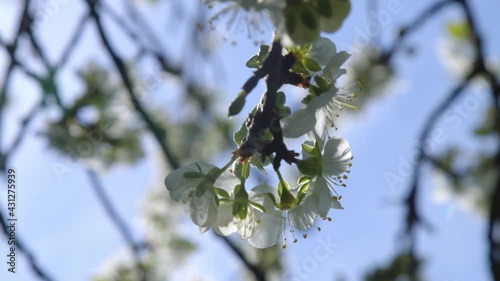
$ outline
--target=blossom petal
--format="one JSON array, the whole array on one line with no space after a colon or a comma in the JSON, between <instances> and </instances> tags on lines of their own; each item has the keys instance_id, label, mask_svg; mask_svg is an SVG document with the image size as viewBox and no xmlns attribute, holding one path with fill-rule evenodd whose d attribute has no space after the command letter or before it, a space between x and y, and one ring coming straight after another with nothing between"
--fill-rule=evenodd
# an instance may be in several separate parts
<instances>
[{"instance_id":1,"label":"blossom petal","mask_svg":"<svg viewBox=\"0 0 500 281\"><path fill-rule=\"evenodd\" d=\"M340 202L337 198L338 197L333 196L335 197L332 197L332 199L331 208L336 209L344 209Z\"/></svg>"},{"instance_id":2,"label":"blossom petal","mask_svg":"<svg viewBox=\"0 0 500 281\"><path fill-rule=\"evenodd\" d=\"M290 220L290 224L297 228L301 230L306 230L310 228L314 223L317 216L316 214L315 201L314 196L310 195L304 199L302 203L298 206L287 212Z\"/></svg>"},{"instance_id":3,"label":"blossom petal","mask_svg":"<svg viewBox=\"0 0 500 281\"><path fill-rule=\"evenodd\" d=\"M241 181L233 174L226 170L218 177L214 184L214 186L225 190L230 194L232 194L236 185L240 184Z\"/></svg>"},{"instance_id":4,"label":"blossom petal","mask_svg":"<svg viewBox=\"0 0 500 281\"><path fill-rule=\"evenodd\" d=\"M333 56L329 63L325 66L324 71L323 70L324 75L330 79L333 84L341 75L346 73L345 69L340 69L340 67L350 56L347 52L343 51L342 51Z\"/></svg>"},{"instance_id":5,"label":"blossom petal","mask_svg":"<svg viewBox=\"0 0 500 281\"><path fill-rule=\"evenodd\" d=\"M348 142L344 138L338 137L331 137L327 142L325 146L322 165L324 174L332 176L339 176L347 171L351 165L352 153Z\"/></svg>"},{"instance_id":6,"label":"blossom petal","mask_svg":"<svg viewBox=\"0 0 500 281\"><path fill-rule=\"evenodd\" d=\"M208 227L212 226L215 222L217 218L217 207L213 198L210 192L206 192L201 196L194 196L192 200L190 206L190 216L193 222L197 225L201 227Z\"/></svg>"},{"instance_id":7,"label":"blossom petal","mask_svg":"<svg viewBox=\"0 0 500 281\"><path fill-rule=\"evenodd\" d=\"M283 136L289 138L297 138L305 134L313 129L316 122L315 109L308 106L307 108L298 110L293 114L289 117L282 120Z\"/></svg>"},{"instance_id":8,"label":"blossom petal","mask_svg":"<svg viewBox=\"0 0 500 281\"><path fill-rule=\"evenodd\" d=\"M317 178L313 186L314 190L313 191L313 196L315 196L317 201L317 208L316 206L317 213L320 217L324 219L327 215L331 207L331 194L328 185L324 177L320 177L318 178Z\"/></svg>"},{"instance_id":9,"label":"blossom petal","mask_svg":"<svg viewBox=\"0 0 500 281\"><path fill-rule=\"evenodd\" d=\"M271 247L277 244L280 235L284 229L285 221L281 215L282 212L278 211L276 211L269 213L262 213L259 221L256 225L255 230L253 234L248 240L249 244L257 248L266 248Z\"/></svg>"},{"instance_id":10,"label":"blossom petal","mask_svg":"<svg viewBox=\"0 0 500 281\"><path fill-rule=\"evenodd\" d=\"M308 51L307 56L313 59L321 65L325 66L332 58L337 53L335 44L329 39L324 37L318 37L312 44L311 49Z\"/></svg>"},{"instance_id":11,"label":"blossom petal","mask_svg":"<svg viewBox=\"0 0 500 281\"><path fill-rule=\"evenodd\" d=\"M194 162L188 165L179 169L173 171L166 177L164 182L166 187L169 191L171 198L176 201L183 201L187 200L190 192L194 190L199 183L203 181L203 178L187 178L183 175L187 172L199 172L198 168ZM209 164L203 163L199 163L200 168L202 169L202 173L206 174L211 169L216 167Z\"/></svg>"},{"instance_id":12,"label":"blossom petal","mask_svg":"<svg viewBox=\"0 0 500 281\"><path fill-rule=\"evenodd\" d=\"M238 220L237 223L237 228L240 235L240 238L245 239L247 239L253 235L256 227L255 213L252 208L248 208L247 215L247 217L243 220Z\"/></svg>"},{"instance_id":13,"label":"blossom petal","mask_svg":"<svg viewBox=\"0 0 500 281\"><path fill-rule=\"evenodd\" d=\"M217 217L216 221L213 226L214 231L218 234L223 236L227 236L237 231L237 227L236 220L232 213L233 203L221 203L218 207L217 213Z\"/></svg>"}]
</instances>

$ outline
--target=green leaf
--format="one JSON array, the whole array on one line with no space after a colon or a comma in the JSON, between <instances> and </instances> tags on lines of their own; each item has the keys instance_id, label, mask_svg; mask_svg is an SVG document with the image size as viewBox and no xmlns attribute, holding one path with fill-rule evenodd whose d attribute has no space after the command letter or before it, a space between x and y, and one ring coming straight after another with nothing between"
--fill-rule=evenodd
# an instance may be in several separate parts
<instances>
[{"instance_id":1,"label":"green leaf","mask_svg":"<svg viewBox=\"0 0 500 281\"><path fill-rule=\"evenodd\" d=\"M241 91L236 98L231 104L228 111L228 117L230 117L238 114L243 108L245 104L246 98L246 93L243 91Z\"/></svg>"},{"instance_id":2,"label":"green leaf","mask_svg":"<svg viewBox=\"0 0 500 281\"><path fill-rule=\"evenodd\" d=\"M322 68L321 67L314 59L307 57L305 57L303 63L303 64L305 67L307 69L311 71L316 72L321 71Z\"/></svg>"},{"instance_id":3,"label":"green leaf","mask_svg":"<svg viewBox=\"0 0 500 281\"><path fill-rule=\"evenodd\" d=\"M291 114L291 108L286 106L284 106L279 108L280 113L280 117L283 118L289 117Z\"/></svg>"},{"instance_id":4,"label":"green leaf","mask_svg":"<svg viewBox=\"0 0 500 281\"><path fill-rule=\"evenodd\" d=\"M241 125L241 126L239 130L234 133L233 136L234 141L238 146L242 143L244 138L246 137L248 132L246 127L245 122Z\"/></svg>"},{"instance_id":5,"label":"green leaf","mask_svg":"<svg viewBox=\"0 0 500 281\"><path fill-rule=\"evenodd\" d=\"M283 106L286 102L286 96L284 92L280 91L278 93L277 91L276 102L276 106L281 107L279 106Z\"/></svg>"},{"instance_id":6,"label":"green leaf","mask_svg":"<svg viewBox=\"0 0 500 281\"><path fill-rule=\"evenodd\" d=\"M260 68L262 64L262 63L266 57L269 50L269 46L267 45L261 45L259 50L258 54L253 56L248 62L247 60L246 66L250 68Z\"/></svg>"}]
</instances>

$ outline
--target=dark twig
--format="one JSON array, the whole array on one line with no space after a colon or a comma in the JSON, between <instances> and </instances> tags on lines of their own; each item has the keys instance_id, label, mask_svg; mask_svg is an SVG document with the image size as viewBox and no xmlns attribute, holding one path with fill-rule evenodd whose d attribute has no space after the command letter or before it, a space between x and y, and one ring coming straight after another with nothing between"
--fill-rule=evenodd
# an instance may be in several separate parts
<instances>
[{"instance_id":1,"label":"dark twig","mask_svg":"<svg viewBox=\"0 0 500 281\"><path fill-rule=\"evenodd\" d=\"M443 0L436 2L428 7L423 11L411 22L400 29L399 35L395 41L389 49L385 51L381 54L381 62L385 63L389 63L392 57L400 48L404 46L405 39L410 35L415 32L425 24L425 22L432 18L436 14L444 8L450 4L457 2L457 0Z\"/></svg>"},{"instance_id":2,"label":"dark twig","mask_svg":"<svg viewBox=\"0 0 500 281\"><path fill-rule=\"evenodd\" d=\"M16 59L16 53L20 39L27 30L31 22L28 19L29 8L31 1L27 0L23 2L22 11L18 21L17 30L14 39L11 44L0 40L0 44L5 48L9 56L9 62L3 78L0 83L2 84L0 91L0 134L2 133L3 127L3 115L5 111L4 109L7 101L9 88L13 71L16 67L22 65ZM16 238L16 244L17 248L26 258L29 266L34 273L39 279L48 281L53 280L47 272L37 261L31 250L25 245L24 241L18 235ZM8 237L10 233L5 216L1 207L0 214L0 220L3 233ZM7 163L8 153L4 153L0 151L0 164L4 167ZM35 74L21 67L27 75L33 78L37 78ZM21 130L21 139L24 134L23 130ZM1 142L2 138L0 136L0 147L2 147ZM2 168L2 172L4 172L3 167ZM18 142L14 142L15 145Z\"/></svg>"},{"instance_id":3,"label":"dark twig","mask_svg":"<svg viewBox=\"0 0 500 281\"><path fill-rule=\"evenodd\" d=\"M44 102L43 100L37 103L36 103L34 107L30 110L26 117L23 118L21 122L21 126L18 132L11 145L7 148L5 153L3 153L3 157L0 160L0 171L5 172L5 168L7 164L8 160L19 147L23 140L28 130L29 126L40 109Z\"/></svg>"},{"instance_id":4,"label":"dark twig","mask_svg":"<svg viewBox=\"0 0 500 281\"><path fill-rule=\"evenodd\" d=\"M26 30L27 26L30 22L25 20L28 16L30 0L26 0L23 4L22 12L19 19L17 32L13 41L11 44L3 43L7 52L8 52L10 61L8 64L7 69L5 73L1 83L2 87L0 90L0 108L4 108L6 101L8 97L8 91L11 79L10 78L15 67L16 63L15 59L15 55L18 45L18 43L22 35ZM3 109L0 113L0 135L3 128ZM1 142L2 138L0 136L0 148L2 147ZM1 157L1 150L0 155Z\"/></svg>"},{"instance_id":5,"label":"dark twig","mask_svg":"<svg viewBox=\"0 0 500 281\"><path fill-rule=\"evenodd\" d=\"M458 0L465 15L471 31L471 39L476 51L476 56L474 61L474 65L478 72L478 74L483 74L486 78L490 86L495 112L495 120L494 127L496 130L496 136L500 138L500 84L493 73L486 67L486 58L484 54L482 37L475 21L468 0ZM489 213L489 218L487 234L487 238L489 245L489 260L492 276L495 281L500 281L500 238L494 229L500 227L500 175L498 175L492 194ZM494 169L500 170L500 142L495 159Z\"/></svg>"},{"instance_id":6,"label":"dark twig","mask_svg":"<svg viewBox=\"0 0 500 281\"><path fill-rule=\"evenodd\" d=\"M228 237L224 236L221 236L214 233L217 237L221 239L230 249L242 262L252 273L254 275L255 279L259 281L263 281L267 280L266 276L262 269L251 263L245 256L242 251L231 242Z\"/></svg>"},{"instance_id":7,"label":"dark twig","mask_svg":"<svg viewBox=\"0 0 500 281\"><path fill-rule=\"evenodd\" d=\"M166 133L165 129L158 125L146 111L134 91L133 83L128 73L124 62L117 54L112 47L101 21L100 15L97 11L97 0L86 0L87 5L91 16L96 25L101 40L120 75L126 89L126 91L135 109L146 124L149 129L153 134L157 142L168 161L173 167L179 167L179 162L177 158L166 143Z\"/></svg>"},{"instance_id":8,"label":"dark twig","mask_svg":"<svg viewBox=\"0 0 500 281\"><path fill-rule=\"evenodd\" d=\"M130 16L138 26L142 33L137 32L129 25L129 21L121 17L110 7L104 3L100 4L102 6L102 10L109 16L111 20L115 21L129 37L132 40L138 44L142 50L150 54L154 57L165 72L178 76L179 76L184 72L181 68L172 64L161 52L163 49L161 42L156 37L151 29L142 19L130 2L127 2L127 9ZM150 42L148 43L143 42L143 39Z\"/></svg>"},{"instance_id":9,"label":"dark twig","mask_svg":"<svg viewBox=\"0 0 500 281\"><path fill-rule=\"evenodd\" d=\"M49 281L54 280L38 262L35 257L35 256L30 249L28 249L23 240L16 234L16 249L20 251L26 257L29 266L36 276L41 280ZM2 206L0 209L0 220L2 228L3 233L9 238L10 232L8 228L8 223L7 223L5 214L3 212L4 208Z\"/></svg>"},{"instance_id":10,"label":"dark twig","mask_svg":"<svg viewBox=\"0 0 500 281\"><path fill-rule=\"evenodd\" d=\"M120 217L109 198L105 191L103 186L96 172L90 169L87 169L86 172L89 179L92 187L97 197L99 202L103 207L106 214L118 230L120 234L132 252L134 257L135 263L136 268L141 278L140 280L148 280L146 276L146 271L141 261L141 245L144 245L144 243L135 243L132 233L127 226L124 220Z\"/></svg>"},{"instance_id":11,"label":"dark twig","mask_svg":"<svg viewBox=\"0 0 500 281\"><path fill-rule=\"evenodd\" d=\"M86 15L82 17L78 23L73 35L69 41L60 58L56 65L56 69L60 69L61 68L66 64L72 53L77 46L80 39L84 32L84 29L89 19L89 15Z\"/></svg>"}]
</instances>

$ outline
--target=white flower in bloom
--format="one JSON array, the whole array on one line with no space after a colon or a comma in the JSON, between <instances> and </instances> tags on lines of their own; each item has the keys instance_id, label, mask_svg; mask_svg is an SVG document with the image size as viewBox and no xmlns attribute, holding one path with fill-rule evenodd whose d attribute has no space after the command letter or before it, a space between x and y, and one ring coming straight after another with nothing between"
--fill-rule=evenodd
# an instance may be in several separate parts
<instances>
[{"instance_id":1,"label":"white flower in bloom","mask_svg":"<svg viewBox=\"0 0 500 281\"><path fill-rule=\"evenodd\" d=\"M310 227L314 221L315 216L310 214L313 213L325 219L328 213L331 208L338 209L343 209L339 201L340 197L335 190L335 186L341 186L345 187L343 180L348 178L346 174L350 172L352 158L352 154L348 142L343 138L337 137L333 137L328 139L324 147L324 152L322 156L318 150L323 146L316 144L309 140L304 144L310 147L315 147L314 156L303 150L302 154L304 159L312 158L317 160L311 161L312 165L320 164L316 175L309 181L309 185L305 197L299 206L303 205L302 209L299 211L302 216L300 221L303 228L297 227L301 229L306 229ZM299 221L291 216L289 217L293 220Z\"/></svg>"},{"instance_id":2,"label":"white flower in bloom","mask_svg":"<svg viewBox=\"0 0 500 281\"><path fill-rule=\"evenodd\" d=\"M190 215L193 222L197 225L204 228L209 227L217 221L217 208L214 188L220 188L226 190L232 190L240 181L234 176L225 170L217 179L213 179L211 173L219 168L209 164L199 163L201 164L193 163L189 165L171 172L165 179L165 185L169 191L172 200L185 202L191 199L190 206Z\"/></svg>"},{"instance_id":3,"label":"white flower in bloom","mask_svg":"<svg viewBox=\"0 0 500 281\"><path fill-rule=\"evenodd\" d=\"M285 5L285 0L205 0L202 2L208 6L208 7L221 6L221 9L212 16L209 20L210 23L214 23L223 17L227 17L226 25L229 30L233 26L240 29L242 20L246 25L246 31L249 37L253 37L257 33L262 33L269 21L275 26L281 25L283 16L282 10Z\"/></svg>"},{"instance_id":4,"label":"white flower in bloom","mask_svg":"<svg viewBox=\"0 0 500 281\"><path fill-rule=\"evenodd\" d=\"M345 187L343 180L347 178L346 174L350 172L351 163L353 156L349 144L344 138L338 137L332 137L326 141L323 155L321 161L322 165L321 171L321 175L316 177L311 183L311 187L313 195L317 200L317 212L320 217L325 218L330 208L342 209L342 207L338 201L338 195L334 187L337 186L341 186Z\"/></svg>"},{"instance_id":5,"label":"white flower in bloom","mask_svg":"<svg viewBox=\"0 0 500 281\"><path fill-rule=\"evenodd\" d=\"M359 89L359 82L355 82L345 87L339 88L335 87L335 81L342 75L347 72L339 67L349 58L349 54L344 51L334 54L322 72L332 85L330 89L324 93L311 99L305 108L298 110L288 118L282 120L282 124L284 136L290 138L297 138L311 131L313 131L319 138L324 139L328 127L334 127L334 118L338 117L338 113L344 106L353 107L349 103Z\"/></svg>"},{"instance_id":6,"label":"white flower in bloom","mask_svg":"<svg viewBox=\"0 0 500 281\"><path fill-rule=\"evenodd\" d=\"M318 204L316 195L313 196L312 192L309 191L313 189L309 189L305 197L298 206L288 211L288 217L290 224L300 230L306 230L312 227L316 219L317 215L317 206Z\"/></svg>"},{"instance_id":7,"label":"white flower in bloom","mask_svg":"<svg viewBox=\"0 0 500 281\"><path fill-rule=\"evenodd\" d=\"M220 235L227 236L237 231L242 239L247 239L250 244L257 248L267 248L275 245L284 229L284 220L282 216L282 212L275 209L274 204L267 193L271 193L276 192L274 188L265 184L261 184L249 191L249 200L264 207L265 213L255 208L250 204L248 207L246 219L241 219L232 215L233 205L232 201L221 203L218 208L218 216L216 221L213 225L214 231ZM232 198L235 196L231 194L230 197Z\"/></svg>"},{"instance_id":8,"label":"white flower in bloom","mask_svg":"<svg viewBox=\"0 0 500 281\"><path fill-rule=\"evenodd\" d=\"M265 208L265 213L255 209L255 227L254 232L248 241L251 245L257 248L267 248L276 245L282 232L283 232L285 225L285 221L282 214L282 211L276 210L274 204L268 194L276 193L276 189L268 185L262 184L255 187L249 192L250 200L259 204Z\"/></svg>"}]
</instances>

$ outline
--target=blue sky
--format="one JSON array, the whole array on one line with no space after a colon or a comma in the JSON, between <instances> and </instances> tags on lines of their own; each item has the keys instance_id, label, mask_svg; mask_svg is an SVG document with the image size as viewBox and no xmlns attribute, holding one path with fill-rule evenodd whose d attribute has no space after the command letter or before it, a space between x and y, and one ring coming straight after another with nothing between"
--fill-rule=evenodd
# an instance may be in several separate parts
<instances>
[{"instance_id":1,"label":"blue sky","mask_svg":"<svg viewBox=\"0 0 500 281\"><path fill-rule=\"evenodd\" d=\"M416 137L427 115L456 82L437 60L436 41L445 36L445 26L447 22L460 16L456 11L450 10L433 19L407 41L417 46L416 56L401 55L397 60L397 75L400 82L381 98L365 106L358 115L347 118L340 125L336 134L346 137L354 154L354 165L346 189L342 190L344 210L331 212L332 222L320 222L321 232L311 231L308 238L295 244L290 243L284 252L284 264L290 278L302 278L306 280L329 280L337 276L345 276L347 280L359 280L365 271L377 264L384 264L399 247L397 237L400 230L403 213L399 202L407 187L409 176L402 184L390 186L384 177L388 173L396 173L415 151ZM90 187L82 166L46 149L46 142L36 136L36 129L43 128L43 117L33 125L27 140L12 160L11 166L17 170L19 195L18 203L19 225L17 234L25 240L40 262L56 280L88 280L107 259L123 247L123 241L104 215ZM486 255L486 223L480 216L465 211L452 202L437 204L434 200L430 169L425 168L423 176L420 208L437 230L432 233L419 233L419 251L426 256L425 275L432 281L489 280ZM131 225L137 225L137 214L141 201L149 187L160 184L162 171L153 159L156 151L151 142L146 141L150 146L147 151L149 158L134 166L122 166L103 173L103 182L114 203L123 217L128 218ZM240 274L241 266L224 246L209 234L198 235L194 224L191 229L193 238L200 243L201 251L192 257L176 276L179 281L190 271L209 280L231 280ZM219 83L220 90L228 96L220 99L223 106L239 89L252 72L243 65L258 49L243 36L232 35L237 41L236 47L226 43L221 44L216 56L225 70L224 83ZM82 7L76 2L61 1L60 8L43 26L42 41L50 50L49 57L56 58L64 44L59 39L72 30ZM33 85L17 76L11 88L12 108L6 120L8 141L16 130L19 118L28 110L38 93ZM495 12L500 10L500 3L482 0L473 2L473 9L486 40L487 54L493 56L500 43ZM357 1L341 30L330 37L339 47L352 45L357 31L366 29L365 3ZM389 24L381 34L382 43L390 42L399 24L404 24L432 1L401 1L401 12L390 16ZM445 120L437 126L444 131L444 142L468 143L470 127L479 120L474 114L480 112L479 108L461 121L459 129L454 129ZM87 29L76 58L70 65L77 65L90 58L104 59L92 29ZM5 37L12 29L14 3L3 1L0 5L0 34ZM33 280L25 259L20 258L15 276L0 268L0 280ZM148 20L167 38L162 19L164 11L160 9L148 9ZM80 86L69 74L64 81L67 93L76 93ZM260 84L247 103L245 111L258 101L263 88ZM70 169L60 180L53 168L58 163ZM6 53L0 53L0 64L4 72ZM385 10L391 1L379 1L379 9ZM0 241L0 254L6 253L6 241ZM121 45L125 40L118 35L113 43ZM181 50L175 43L164 43L173 46ZM323 250L327 256L317 256ZM0 199L5 200L4 188ZM173 51L175 57L183 54ZM206 265L207 258L213 263Z\"/></svg>"}]
</instances>

